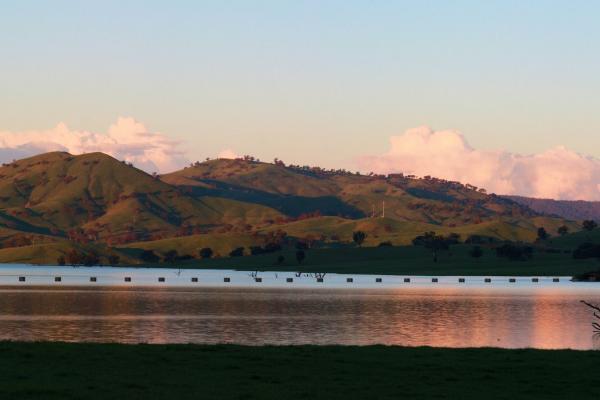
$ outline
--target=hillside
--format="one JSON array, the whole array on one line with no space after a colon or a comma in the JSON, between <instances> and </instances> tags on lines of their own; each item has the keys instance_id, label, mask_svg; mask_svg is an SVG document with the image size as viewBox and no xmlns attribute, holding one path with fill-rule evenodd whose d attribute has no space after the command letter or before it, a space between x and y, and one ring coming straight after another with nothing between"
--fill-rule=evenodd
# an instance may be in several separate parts
<instances>
[{"instance_id":1,"label":"hillside","mask_svg":"<svg viewBox=\"0 0 600 400\"><path fill-rule=\"evenodd\" d=\"M197 258L200 247L210 247L216 256L228 256L231 251L242 246L248 255L250 247L279 243L289 248L299 241L323 247L352 246L352 234L359 229L368 235L363 246L376 246L380 244L409 245L415 237L431 231L444 235L457 234L464 241L472 235L484 236L500 241L535 242L538 228L543 227L552 235L565 223L571 232L579 231L579 225L556 217L542 216L524 205L471 186L430 177L361 175L345 171L284 165L280 160L272 164L259 162L251 158L231 160L209 160L163 176L152 176L128 164L101 153L92 153L75 156L61 152L52 152L5 164L0 169L0 262L55 262L75 251L106 263L111 255L119 256L121 262L140 263L143 250L154 250L160 258L175 249L179 256Z\"/></svg>"},{"instance_id":2,"label":"hillside","mask_svg":"<svg viewBox=\"0 0 600 400\"><path fill-rule=\"evenodd\" d=\"M255 223L280 216L279 212L260 206L252 206L232 200L220 198L193 198L181 193L178 189L135 168L102 153L91 153L78 156L56 152L17 161L0 167L0 222L4 227L25 232L32 232L68 238L78 241L95 240L129 241L149 238L157 234L172 234L182 229L206 229L224 224Z\"/></svg>"},{"instance_id":3,"label":"hillside","mask_svg":"<svg viewBox=\"0 0 600 400\"><path fill-rule=\"evenodd\" d=\"M286 166L282 163L270 164L240 159L232 160L220 159L195 164L185 169L161 176L161 180L175 186L196 197L211 196L228 198L271 207L290 217L297 217L303 214L314 214L343 217L354 219L382 215L385 207L385 217L398 221L409 221L446 226L457 226L478 223L503 217L518 218L529 218L537 215L532 210L509 199L487 194L483 190L468 185L427 177L420 179L399 174L387 176L370 176L353 174L343 171L328 171L317 168Z\"/></svg>"},{"instance_id":4,"label":"hillside","mask_svg":"<svg viewBox=\"0 0 600 400\"><path fill-rule=\"evenodd\" d=\"M583 201L581 200L575 201L531 198L518 196L503 196L528 207L537 212L548 215L552 215L571 220L600 220L600 202L596 201Z\"/></svg>"}]
</instances>

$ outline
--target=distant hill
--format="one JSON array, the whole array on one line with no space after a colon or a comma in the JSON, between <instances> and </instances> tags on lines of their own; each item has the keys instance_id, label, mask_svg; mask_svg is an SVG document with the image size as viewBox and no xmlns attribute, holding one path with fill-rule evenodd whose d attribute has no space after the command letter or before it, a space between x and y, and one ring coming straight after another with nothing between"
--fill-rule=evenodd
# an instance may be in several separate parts
<instances>
[{"instance_id":1,"label":"distant hill","mask_svg":"<svg viewBox=\"0 0 600 400\"><path fill-rule=\"evenodd\" d=\"M573 201L563 200L541 199L532 198L517 196L502 196L526 206L539 213L556 216L572 220L593 220L600 221L600 202L596 201Z\"/></svg>"},{"instance_id":2,"label":"distant hill","mask_svg":"<svg viewBox=\"0 0 600 400\"><path fill-rule=\"evenodd\" d=\"M150 175L128 164L100 152L75 156L62 152L51 152L1 165L0 173L0 262L52 262L74 250L106 257L111 254L126 262L137 262L144 249L156 250L161 258L171 250L178 250L180 256L197 257L199 248L212 247L218 256L227 256L233 250L243 246L245 255L251 246L264 246L278 240L287 244L303 241L323 246L338 246L352 243L352 231L361 230L368 234L364 246L376 246L383 242L399 245L410 244L413 238L429 230L444 234L457 233L464 239L474 234L503 240L534 241L539 227L544 227L553 235L559 226L567 222L572 233L579 227L560 218L543 216L525 204L486 192L473 186L429 177L419 178L401 175L361 175L344 171L262 162L250 158L209 160L163 176Z\"/></svg>"},{"instance_id":3,"label":"distant hill","mask_svg":"<svg viewBox=\"0 0 600 400\"><path fill-rule=\"evenodd\" d=\"M419 179L399 174L386 176L378 175L359 175L342 171L332 171L314 168L265 163L241 159L231 160L222 159L199 163L179 171L161 176L161 180L179 188L195 197L210 196L228 198L269 207L291 217L314 213L353 219L382 215L385 207L385 217L399 221L410 221L447 226L457 226L478 223L503 217L518 218L530 218L537 214L530 209L509 199L487 194L482 189L430 177Z\"/></svg>"}]
</instances>

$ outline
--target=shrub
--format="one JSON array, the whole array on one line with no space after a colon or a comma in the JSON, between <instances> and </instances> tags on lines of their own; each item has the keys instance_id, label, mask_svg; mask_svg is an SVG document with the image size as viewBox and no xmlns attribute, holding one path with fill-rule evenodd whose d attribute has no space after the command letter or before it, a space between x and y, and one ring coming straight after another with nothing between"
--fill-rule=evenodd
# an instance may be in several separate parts
<instances>
[{"instance_id":1,"label":"shrub","mask_svg":"<svg viewBox=\"0 0 600 400\"><path fill-rule=\"evenodd\" d=\"M120 261L120 257L119 256L115 254L112 254L108 256L108 261L110 265L118 265Z\"/></svg>"},{"instance_id":2,"label":"shrub","mask_svg":"<svg viewBox=\"0 0 600 400\"><path fill-rule=\"evenodd\" d=\"M498 257L503 257L507 258L512 261L524 261L532 258L533 253L533 249L531 246L527 246L510 243L505 244L496 248L496 253Z\"/></svg>"},{"instance_id":3,"label":"shrub","mask_svg":"<svg viewBox=\"0 0 600 400\"><path fill-rule=\"evenodd\" d=\"M76 250L77 249L71 249L67 254L66 261L71 265L79 265L83 263L83 259L84 255Z\"/></svg>"},{"instance_id":4,"label":"shrub","mask_svg":"<svg viewBox=\"0 0 600 400\"><path fill-rule=\"evenodd\" d=\"M359 246L361 246L366 238L367 236L367 234L365 232L361 231L357 231L353 232L353 241Z\"/></svg>"},{"instance_id":5,"label":"shrub","mask_svg":"<svg viewBox=\"0 0 600 400\"><path fill-rule=\"evenodd\" d=\"M582 243L573 253L573 258L578 259L596 258L600 258L600 245L589 243Z\"/></svg>"},{"instance_id":6,"label":"shrub","mask_svg":"<svg viewBox=\"0 0 600 400\"><path fill-rule=\"evenodd\" d=\"M233 250L228 254L232 257L234 257L243 256L244 252L244 248L243 247L239 247Z\"/></svg>"},{"instance_id":7,"label":"shrub","mask_svg":"<svg viewBox=\"0 0 600 400\"><path fill-rule=\"evenodd\" d=\"M390 242L392 241L385 241L380 243L379 243L378 247L391 247L394 245Z\"/></svg>"},{"instance_id":8,"label":"shrub","mask_svg":"<svg viewBox=\"0 0 600 400\"><path fill-rule=\"evenodd\" d=\"M83 264L87 266L89 266L98 265L100 261L98 254L94 252L86 253L83 257Z\"/></svg>"},{"instance_id":9,"label":"shrub","mask_svg":"<svg viewBox=\"0 0 600 400\"><path fill-rule=\"evenodd\" d=\"M281 245L277 243L268 243L264 248L264 252L266 253L270 253L274 252L279 251L282 249Z\"/></svg>"},{"instance_id":10,"label":"shrub","mask_svg":"<svg viewBox=\"0 0 600 400\"><path fill-rule=\"evenodd\" d=\"M173 249L166 252L163 259L164 262L174 263L178 258L178 251Z\"/></svg>"},{"instance_id":11,"label":"shrub","mask_svg":"<svg viewBox=\"0 0 600 400\"><path fill-rule=\"evenodd\" d=\"M593 220L585 220L584 222L583 220L582 226L584 230L591 231L597 228L598 226L598 224Z\"/></svg>"},{"instance_id":12,"label":"shrub","mask_svg":"<svg viewBox=\"0 0 600 400\"><path fill-rule=\"evenodd\" d=\"M64 266L66 263L65 257L62 255L57 258L57 264L61 266Z\"/></svg>"},{"instance_id":13,"label":"shrub","mask_svg":"<svg viewBox=\"0 0 600 400\"><path fill-rule=\"evenodd\" d=\"M143 250L141 254L140 253L140 258L142 261L151 263L158 262L160 258L159 257L159 256L155 254L153 250Z\"/></svg>"},{"instance_id":14,"label":"shrub","mask_svg":"<svg viewBox=\"0 0 600 400\"><path fill-rule=\"evenodd\" d=\"M213 250L211 249L212 248L206 247L199 250L199 256L203 259L211 258L213 255Z\"/></svg>"}]
</instances>

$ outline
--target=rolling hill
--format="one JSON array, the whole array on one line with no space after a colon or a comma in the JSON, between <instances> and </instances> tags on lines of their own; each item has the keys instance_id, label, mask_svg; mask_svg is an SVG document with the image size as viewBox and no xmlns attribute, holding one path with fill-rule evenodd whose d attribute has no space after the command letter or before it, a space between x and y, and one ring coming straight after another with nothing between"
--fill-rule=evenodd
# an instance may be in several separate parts
<instances>
[{"instance_id":1,"label":"rolling hill","mask_svg":"<svg viewBox=\"0 0 600 400\"><path fill-rule=\"evenodd\" d=\"M199 247L212 247L221 257L240 246L264 245L274 236L286 238L287 244L298 240L316 242L323 246L337 246L351 243L354 230L367 232L366 246L376 246L383 242L399 245L410 244L413 238L428 230L443 234L457 233L463 240L472 235L488 236L499 240L534 241L539 227L545 227L552 235L560 225L566 224L574 232L579 226L561 218L544 216L513 200L487 193L483 189L429 177L419 178L401 175L360 175L345 171L284 165L280 160L272 163L259 162L251 158L209 160L162 176L150 175L128 164L101 153L90 153L77 156L62 152L51 152L0 166L0 261L52 262L72 249L104 255L115 253L125 262L135 262L143 249L156 250L161 256L170 250L179 249L179 254L197 257Z\"/></svg>"},{"instance_id":2,"label":"rolling hill","mask_svg":"<svg viewBox=\"0 0 600 400\"><path fill-rule=\"evenodd\" d=\"M579 200L575 201L565 200L541 199L516 196L503 196L518 203L526 206L539 213L556 216L567 219L576 220L600 220L600 202L596 201L585 201Z\"/></svg>"},{"instance_id":3,"label":"rolling hill","mask_svg":"<svg viewBox=\"0 0 600 400\"><path fill-rule=\"evenodd\" d=\"M264 220L280 217L280 213L266 207L252 205L229 199L208 197L194 198L186 195L176 188L129 165L101 153L91 153L78 156L56 152L17 161L0 167L0 225L14 230L70 238L77 241L105 239L127 241L145 239L161 234L172 234L183 229L191 230L208 229L225 224L259 223Z\"/></svg>"},{"instance_id":4,"label":"rolling hill","mask_svg":"<svg viewBox=\"0 0 600 400\"><path fill-rule=\"evenodd\" d=\"M208 196L222 197L270 207L290 217L297 217L304 214L316 214L354 219L381 215L397 221L412 221L444 226L456 226L477 223L502 217L519 218L529 218L537 215L534 211L509 199L485 193L483 189L429 177L419 179L399 174L386 176L376 175L368 176L339 171L327 171L322 169L284 165L280 162L272 164L240 159L219 159L196 164L185 169L161 176L161 180L177 187L197 198Z\"/></svg>"}]
</instances>

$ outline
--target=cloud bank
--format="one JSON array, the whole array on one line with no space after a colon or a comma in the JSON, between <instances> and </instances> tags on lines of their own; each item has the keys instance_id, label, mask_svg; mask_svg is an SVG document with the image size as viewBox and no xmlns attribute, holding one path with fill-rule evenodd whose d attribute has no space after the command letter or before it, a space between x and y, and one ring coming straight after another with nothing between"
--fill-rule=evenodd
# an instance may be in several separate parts
<instances>
[{"instance_id":1,"label":"cloud bank","mask_svg":"<svg viewBox=\"0 0 600 400\"><path fill-rule=\"evenodd\" d=\"M217 158L222 159L235 159L239 157L240 157L235 151L229 148L223 150L218 154Z\"/></svg>"},{"instance_id":2,"label":"cloud bank","mask_svg":"<svg viewBox=\"0 0 600 400\"><path fill-rule=\"evenodd\" d=\"M115 123L111 125L106 133L98 133L87 131L71 130L62 122L52 129L17 132L0 131L0 161L5 162L50 151L64 151L74 154L79 154L93 152L102 152L110 155L120 160L125 160L148 172L169 172L181 168L190 162L178 147L179 143L170 139L161 133L149 131L143 124L132 118L120 117Z\"/></svg>"},{"instance_id":3,"label":"cloud bank","mask_svg":"<svg viewBox=\"0 0 600 400\"><path fill-rule=\"evenodd\" d=\"M403 135L390 137L390 148L387 153L377 156L365 156L358 159L359 169L381 173L401 172L421 176L430 175L440 178L472 184L498 194L510 194L541 198L549 198L565 200L600 200L600 159L583 156L562 146L556 147L538 154L528 155L521 155L503 151L487 151L472 148L458 131L451 130L435 131L425 126L408 130Z\"/></svg>"}]
</instances>

